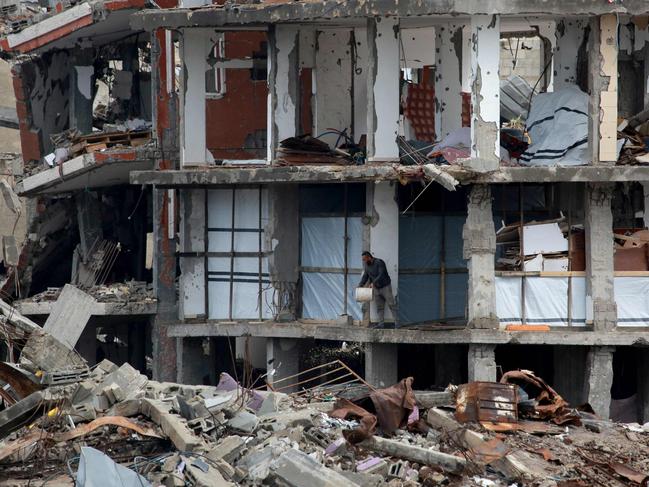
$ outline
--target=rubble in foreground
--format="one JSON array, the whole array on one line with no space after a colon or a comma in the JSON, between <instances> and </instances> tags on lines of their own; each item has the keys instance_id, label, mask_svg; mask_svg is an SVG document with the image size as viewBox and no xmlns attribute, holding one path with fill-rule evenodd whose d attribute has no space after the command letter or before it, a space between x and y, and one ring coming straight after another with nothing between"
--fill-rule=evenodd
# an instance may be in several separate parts
<instances>
[{"instance_id":1,"label":"rubble in foreground","mask_svg":"<svg viewBox=\"0 0 649 487\"><path fill-rule=\"evenodd\" d=\"M233 377L223 373L217 386L196 386L150 381L127 363L119 367L106 360L89 369L79 357L67 361L33 353L36 344L46 343L61 354L66 346L4 304L0 303L6 336L23 335L16 343L24 343L20 364L0 362L0 395L4 408L0 410L0 485L157 486L345 486L534 486L647 485L649 425L622 425L600 420L589 411L573 409L548 385L529 371L509 372L500 383L474 382L440 392L412 391L413 378L408 378L386 389L375 389L361 380L341 386L323 383L291 394L242 387ZM75 356L68 347L68 358Z\"/></svg>"}]
</instances>

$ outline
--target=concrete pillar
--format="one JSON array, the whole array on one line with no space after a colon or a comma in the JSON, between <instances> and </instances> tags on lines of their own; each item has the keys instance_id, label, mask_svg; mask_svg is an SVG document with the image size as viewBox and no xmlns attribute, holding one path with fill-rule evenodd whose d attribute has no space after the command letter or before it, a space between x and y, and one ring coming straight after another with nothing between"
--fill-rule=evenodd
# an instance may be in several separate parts
<instances>
[{"instance_id":1,"label":"concrete pillar","mask_svg":"<svg viewBox=\"0 0 649 487\"><path fill-rule=\"evenodd\" d=\"M613 381L613 354L616 347L600 346L591 346L587 354L585 389L584 396L597 415L604 419L609 419L611 398L611 389Z\"/></svg>"},{"instance_id":2,"label":"concrete pillar","mask_svg":"<svg viewBox=\"0 0 649 487\"><path fill-rule=\"evenodd\" d=\"M638 415L639 421L643 424L649 421L649 348L642 347L636 350L636 354L638 358L637 363L637 389Z\"/></svg>"},{"instance_id":3,"label":"concrete pillar","mask_svg":"<svg viewBox=\"0 0 649 487\"><path fill-rule=\"evenodd\" d=\"M77 214L77 219L80 237L80 245L81 255L84 262L89 258L93 250L96 250L96 246L103 238L103 234L101 214L101 205L98 199L98 193L85 191L76 194L75 199Z\"/></svg>"},{"instance_id":4,"label":"concrete pillar","mask_svg":"<svg viewBox=\"0 0 649 487\"><path fill-rule=\"evenodd\" d=\"M587 183L585 195L585 238L587 315L593 314L587 318L592 319L594 328L599 331L613 329L616 325L617 309L614 297L614 263L613 220L611 206L614 187L612 183Z\"/></svg>"},{"instance_id":5,"label":"concrete pillar","mask_svg":"<svg viewBox=\"0 0 649 487\"><path fill-rule=\"evenodd\" d=\"M93 96L95 79L94 74L94 52L92 48L79 48L73 56L72 65L72 72L70 78L70 85L69 125L83 134L87 134L92 132L93 124Z\"/></svg>"},{"instance_id":6,"label":"concrete pillar","mask_svg":"<svg viewBox=\"0 0 649 487\"><path fill-rule=\"evenodd\" d=\"M210 351L209 340L201 337L186 337L182 338L178 338L177 355L177 369L178 373L177 382L190 385L202 385L210 382L210 376L212 372L212 366L213 362L210 358Z\"/></svg>"},{"instance_id":7,"label":"concrete pillar","mask_svg":"<svg viewBox=\"0 0 649 487\"><path fill-rule=\"evenodd\" d=\"M269 79L269 95L270 99L269 124L267 129L268 151L268 160L272 161L275 156L275 152L281 140L297 135L299 124L298 116L299 94L299 58L298 54L299 30L298 26L278 24L269 33L270 66Z\"/></svg>"},{"instance_id":8,"label":"concrete pillar","mask_svg":"<svg viewBox=\"0 0 649 487\"><path fill-rule=\"evenodd\" d=\"M356 27L353 32L355 44L355 63L353 66L353 98L355 102L353 105L353 128L352 133L354 140L358 142L361 136L367 134L368 104L364 101L368 100L368 58L369 54L368 49L368 36L366 27Z\"/></svg>"},{"instance_id":9,"label":"concrete pillar","mask_svg":"<svg viewBox=\"0 0 649 487\"><path fill-rule=\"evenodd\" d=\"M396 299L398 300L398 274L399 246L398 242L399 226L399 210L395 195L395 187L393 182L378 182L373 185L373 203L371 207L373 212L372 220L373 224L370 227L370 246L369 251L375 256L385 261L387 269L392 281L392 289ZM387 304L385 310L385 317L386 321L399 318L393 316ZM371 320L375 322L377 317L375 303L372 301L371 312ZM351 257L360 259L360 255Z\"/></svg>"},{"instance_id":10,"label":"concrete pillar","mask_svg":"<svg viewBox=\"0 0 649 487\"><path fill-rule=\"evenodd\" d=\"M460 384L464 382L464 378L462 372L464 367L462 363L465 359L466 350L464 346L451 344L435 345L434 352L434 363L435 385L439 387L445 387L450 384Z\"/></svg>"},{"instance_id":11,"label":"concrete pillar","mask_svg":"<svg viewBox=\"0 0 649 487\"><path fill-rule=\"evenodd\" d=\"M277 390L281 392L288 393L295 392L299 388L294 386L301 378L295 377L299 372L301 345L300 339L269 338L266 341L266 350L267 370L269 374L266 381ZM273 374L270 373L271 369L275 371ZM314 384L306 384L306 386L311 386Z\"/></svg>"},{"instance_id":12,"label":"concrete pillar","mask_svg":"<svg viewBox=\"0 0 649 487\"><path fill-rule=\"evenodd\" d=\"M299 197L299 186L294 184L275 184L268 187L270 207L270 223L264 233L266 240L266 248L272 248L273 252L268 258L268 264L272 285L277 295L277 321L294 321L297 316L297 287L299 276L300 236Z\"/></svg>"},{"instance_id":13,"label":"concrete pillar","mask_svg":"<svg viewBox=\"0 0 649 487\"><path fill-rule=\"evenodd\" d=\"M397 17L379 17L368 19L367 33L368 37L369 59L368 67L369 71L368 79L367 152L370 161L393 161L399 159L399 151L396 140L399 133L400 101L400 71L399 22Z\"/></svg>"},{"instance_id":14,"label":"concrete pillar","mask_svg":"<svg viewBox=\"0 0 649 487\"><path fill-rule=\"evenodd\" d=\"M315 135L319 135L325 132L330 128L335 128L339 130L350 129L353 122L352 94L352 58L349 52L351 35L351 30L342 28L317 31L315 58L314 109L313 117ZM338 134L328 134L320 139L333 146L338 138Z\"/></svg>"},{"instance_id":15,"label":"concrete pillar","mask_svg":"<svg viewBox=\"0 0 649 487\"><path fill-rule=\"evenodd\" d=\"M589 111L591 120L589 134L589 147L592 160L592 164L614 164L617 160L617 80L618 74L617 59L618 53L617 30L618 20L616 14L608 14L592 18L590 24L591 28L589 42L589 69L588 84L590 94L589 105Z\"/></svg>"},{"instance_id":16,"label":"concrete pillar","mask_svg":"<svg viewBox=\"0 0 649 487\"><path fill-rule=\"evenodd\" d=\"M481 171L488 171L497 169L500 164L500 99L499 95L500 87L499 71L500 55L500 17L496 15L472 15L471 20L472 48L471 67L471 97L472 103L471 126L472 143L471 154L471 165L474 170Z\"/></svg>"},{"instance_id":17,"label":"concrete pillar","mask_svg":"<svg viewBox=\"0 0 649 487\"><path fill-rule=\"evenodd\" d=\"M556 41L556 46L553 58L554 78L554 92L567 86L574 85L578 83L577 74L578 52L584 37L585 29L585 21L577 19L565 19L557 22L555 35Z\"/></svg>"},{"instance_id":18,"label":"concrete pillar","mask_svg":"<svg viewBox=\"0 0 649 487\"><path fill-rule=\"evenodd\" d=\"M214 45L210 36L204 29L189 28L182 31L181 42L182 58L184 66L183 87L181 91L183 99L182 103L181 134L180 138L181 146L181 165L206 165L206 111L205 107L206 97L206 87L205 74L208 67L207 58ZM211 35L216 35L213 31Z\"/></svg>"},{"instance_id":19,"label":"concrete pillar","mask_svg":"<svg viewBox=\"0 0 649 487\"><path fill-rule=\"evenodd\" d=\"M436 59L435 82L435 131L438 140L446 137L449 133L462 127L462 42L462 24L449 23L436 27Z\"/></svg>"},{"instance_id":20,"label":"concrete pillar","mask_svg":"<svg viewBox=\"0 0 649 487\"><path fill-rule=\"evenodd\" d=\"M486 344L470 344L468 354L468 382L479 381L493 382L497 380L497 371L495 359L495 346Z\"/></svg>"},{"instance_id":21,"label":"concrete pillar","mask_svg":"<svg viewBox=\"0 0 649 487\"><path fill-rule=\"evenodd\" d=\"M468 326L475 328L498 328L498 319L496 311L495 264L496 238L492 212L491 190L488 185L473 185L469 194L467 219L463 229L464 251L464 257L468 263Z\"/></svg>"},{"instance_id":22,"label":"concrete pillar","mask_svg":"<svg viewBox=\"0 0 649 487\"><path fill-rule=\"evenodd\" d=\"M381 388L388 387L394 384L399 380L398 373L398 348L397 344L381 343L367 343L365 347L365 380L374 387Z\"/></svg>"},{"instance_id":23,"label":"concrete pillar","mask_svg":"<svg viewBox=\"0 0 649 487\"><path fill-rule=\"evenodd\" d=\"M153 230L154 238L153 283L154 293L158 302L157 313L153 318L152 331L153 379L161 381L177 381L176 364L176 339L167 335L167 329L178 321L178 308L176 288L176 216L175 191L171 189L163 189L153 188Z\"/></svg>"},{"instance_id":24,"label":"concrete pillar","mask_svg":"<svg viewBox=\"0 0 649 487\"><path fill-rule=\"evenodd\" d=\"M578 346L553 346L554 376L551 385L561 396L573 406L578 406L587 401L583 394L583 388L586 366L586 356L588 351L588 347Z\"/></svg>"},{"instance_id":25,"label":"concrete pillar","mask_svg":"<svg viewBox=\"0 0 649 487\"><path fill-rule=\"evenodd\" d=\"M175 381L177 377L176 370L176 339L166 335L168 326L178 321L176 282L176 250L175 195L174 190L155 188L152 191L154 249L152 278L155 295L158 301L157 314L151 319L151 346L153 378L162 381ZM175 74L174 51L171 32L158 28L151 35L152 76L152 93L153 124L161 158L155 160L155 169L160 170L176 169L177 163L173 154L178 154L178 133L176 121L179 117L177 113L178 105L175 93Z\"/></svg>"}]
</instances>

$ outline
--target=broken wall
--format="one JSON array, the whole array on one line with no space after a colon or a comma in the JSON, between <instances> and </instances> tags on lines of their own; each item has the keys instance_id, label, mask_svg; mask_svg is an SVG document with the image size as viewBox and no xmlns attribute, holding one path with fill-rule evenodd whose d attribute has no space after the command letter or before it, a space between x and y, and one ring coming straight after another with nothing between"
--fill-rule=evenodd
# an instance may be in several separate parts
<instances>
[{"instance_id":1,"label":"broken wall","mask_svg":"<svg viewBox=\"0 0 649 487\"><path fill-rule=\"evenodd\" d=\"M7 107L16 107L16 96L13 87L10 63L4 60L0 60L0 106ZM0 127L0 146L4 152L20 153L20 132L12 128Z\"/></svg>"},{"instance_id":2,"label":"broken wall","mask_svg":"<svg viewBox=\"0 0 649 487\"><path fill-rule=\"evenodd\" d=\"M17 111L20 122L20 132L23 160L27 162L40 159L43 155L52 151L52 144L50 140L50 135L61 132L68 127L68 119L70 88L69 84L70 56L67 51L54 51L17 63L12 70Z\"/></svg>"}]
</instances>

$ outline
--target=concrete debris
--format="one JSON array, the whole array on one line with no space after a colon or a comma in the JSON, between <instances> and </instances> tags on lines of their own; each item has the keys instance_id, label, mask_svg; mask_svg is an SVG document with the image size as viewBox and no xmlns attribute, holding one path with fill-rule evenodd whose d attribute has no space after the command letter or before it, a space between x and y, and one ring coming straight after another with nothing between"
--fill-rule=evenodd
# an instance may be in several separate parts
<instances>
[{"instance_id":1,"label":"concrete debris","mask_svg":"<svg viewBox=\"0 0 649 487\"><path fill-rule=\"evenodd\" d=\"M585 478L607 478L609 486L645 480L649 461L635 445L648 440L649 426L621 426L583 411L571 410L582 420L553 425L556 415L537 415L552 388L531 372L525 371L505 377L510 384L478 383L450 386L445 392L412 392L410 377L388 388L375 390L354 402L338 397L336 409L323 406L322 398L246 389L225 373L217 386L194 386L150 380L127 363L119 366L105 359L76 381L39 385L45 388L22 397L27 389L12 390L16 402L0 411L0 467L4 476L18 483L24 479L45 478L70 463L72 477L60 485L86 485L111 485L114 476L134 485L213 487L267 485L294 487L480 485L539 485L548 478L569 482ZM515 415L504 415L504 422L487 422L480 414L490 397L498 402L498 393L508 398L507 408L516 407ZM459 415L464 424L455 419L453 403L464 408L473 401L483 401L474 416ZM24 367L0 367L0 380L20 384L16 377ZM524 391L531 384L542 388L537 397ZM602 460L612 450L618 455L615 462ZM48 376L61 376L63 372L49 369ZM70 452L76 452L78 461L68 461ZM372 427L362 428L368 417ZM32 465L41 465L35 476ZM566 401L555 399L567 410ZM108 477L95 477L100 470Z\"/></svg>"},{"instance_id":2,"label":"concrete debris","mask_svg":"<svg viewBox=\"0 0 649 487\"><path fill-rule=\"evenodd\" d=\"M63 289L43 327L47 331L53 336L69 346L70 348L74 348L92 314L92 309L95 303L94 298L80 289L70 284L66 284Z\"/></svg>"}]
</instances>

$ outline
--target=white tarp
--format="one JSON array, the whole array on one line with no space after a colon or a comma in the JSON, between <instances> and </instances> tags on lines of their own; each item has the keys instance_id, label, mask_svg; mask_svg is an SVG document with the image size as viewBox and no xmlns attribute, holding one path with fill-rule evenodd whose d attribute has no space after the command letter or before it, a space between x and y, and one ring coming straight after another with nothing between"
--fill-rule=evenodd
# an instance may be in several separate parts
<instances>
[{"instance_id":1,"label":"white tarp","mask_svg":"<svg viewBox=\"0 0 649 487\"><path fill-rule=\"evenodd\" d=\"M571 313L572 326L580 326L585 324L586 314L585 277L546 277L530 276L525 278L525 322L529 324L547 324L551 326L568 326L568 287L569 281L572 289ZM522 324L522 277L496 277L496 311L501 324Z\"/></svg>"},{"instance_id":2,"label":"white tarp","mask_svg":"<svg viewBox=\"0 0 649 487\"><path fill-rule=\"evenodd\" d=\"M614 277L614 295L617 306L618 326L649 326L649 277Z\"/></svg>"},{"instance_id":3,"label":"white tarp","mask_svg":"<svg viewBox=\"0 0 649 487\"><path fill-rule=\"evenodd\" d=\"M345 298L347 302L347 314L356 319L362 319L361 306L354 300L353 293L360 280L360 273L348 271L347 282L347 298L343 297L345 293L344 268L346 247L348 268L359 267L360 255L362 251L362 219L358 217L347 218L347 247L345 243L345 217L303 217L301 227L301 266L305 268L314 267L336 269L340 272L302 271L302 317L308 319L334 320L345 312Z\"/></svg>"},{"instance_id":4,"label":"white tarp","mask_svg":"<svg viewBox=\"0 0 649 487\"><path fill-rule=\"evenodd\" d=\"M306 319L329 320L335 319L344 313L344 274L340 273L308 272L302 272L302 317ZM360 274L348 274L347 303L347 314L358 320L362 319L361 304L355 301L353 293L360 279Z\"/></svg>"},{"instance_id":5,"label":"white tarp","mask_svg":"<svg viewBox=\"0 0 649 487\"><path fill-rule=\"evenodd\" d=\"M541 277L531 276L525 278L526 323L546 323L552 326L567 326L567 295L568 277ZM618 326L649 326L649 277L614 277L614 293L617 306ZM520 324L522 320L521 299L521 277L496 277L496 305L499 321L503 324ZM586 320L586 286L584 277L571 277L572 290L571 313L573 326L584 325Z\"/></svg>"},{"instance_id":6,"label":"white tarp","mask_svg":"<svg viewBox=\"0 0 649 487\"><path fill-rule=\"evenodd\" d=\"M567 166L584 165L589 163L588 144L588 127L589 121L588 108L589 96L574 86L570 86L557 91L539 94L533 98L529 115L527 119L527 130L532 143L519 159L520 164L527 166Z\"/></svg>"}]
</instances>

